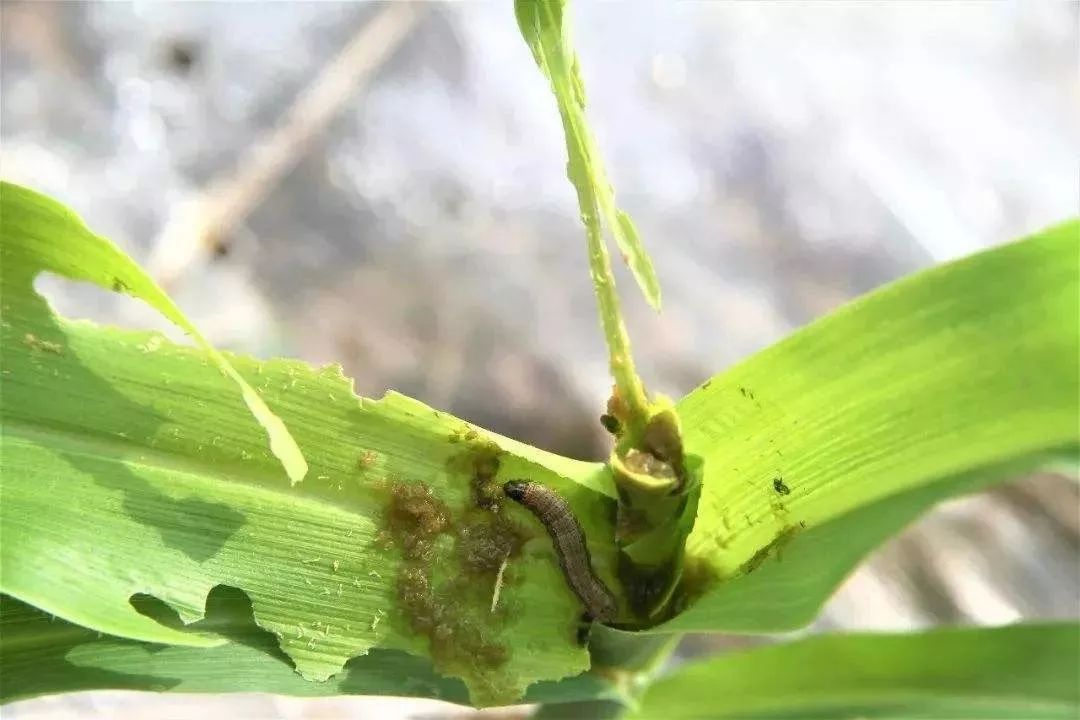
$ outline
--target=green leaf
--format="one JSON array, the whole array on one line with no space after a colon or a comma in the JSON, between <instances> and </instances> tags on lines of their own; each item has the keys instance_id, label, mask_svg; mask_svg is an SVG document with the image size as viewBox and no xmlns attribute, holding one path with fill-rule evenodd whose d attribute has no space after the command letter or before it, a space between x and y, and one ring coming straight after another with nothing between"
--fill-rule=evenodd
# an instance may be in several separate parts
<instances>
[{"instance_id":1,"label":"green leaf","mask_svg":"<svg viewBox=\"0 0 1080 720\"><path fill-rule=\"evenodd\" d=\"M1080 626L1072 622L991 628L947 629L908 635L867 634L819 636L688 663L648 687L633 717L642 718L834 718L838 717L911 718L1075 718L1080 710Z\"/></svg>"},{"instance_id":2,"label":"green leaf","mask_svg":"<svg viewBox=\"0 0 1080 720\"><path fill-rule=\"evenodd\" d=\"M780 536L781 540L758 550L740 574L713 587L701 602L663 625L652 628L648 632L711 632L719 625L731 632L764 633L798 629L811 624L833 592L865 557L939 502L951 498L979 491L1043 467L1055 458L1054 454L1035 456L953 477L882 499L814 527ZM707 582L711 567L691 563L690 572L691 582Z\"/></svg>"},{"instance_id":3,"label":"green leaf","mask_svg":"<svg viewBox=\"0 0 1080 720\"><path fill-rule=\"evenodd\" d=\"M219 583L239 588L251 598L257 624L273 633L302 676L320 681L337 673L348 659L378 647L431 657L438 673L463 678L476 704L511 703L533 682L578 674L588 667L588 654L575 641L580 605L565 583L547 533L525 509L502 501L501 483L514 476L535 479L563 493L582 523L599 571L612 582L611 501L588 487L610 489L610 478L601 465L570 461L497 436L396 394L377 402L357 398L336 365L316 370L300 362L228 356L228 363L289 424L312 469L305 483L293 486L266 447L262 428L251 419L209 350L172 344L157 334L127 331L57 318L31 286L38 269L68 267L47 258L86 257L86 267L66 269L78 277L100 278L83 246L100 244L65 210L30 192L5 188L2 239L0 374L4 402L0 411L0 590L57 616L94 630L151 642L191 645L221 644L220 637L181 631L136 613L128 598L141 592L162 599L188 623L202 618L207 593ZM507 562L495 611L491 611L498 569Z\"/></svg>"},{"instance_id":4,"label":"green leaf","mask_svg":"<svg viewBox=\"0 0 1080 720\"><path fill-rule=\"evenodd\" d=\"M208 597L206 618L191 626L204 634L218 636L222 642L213 648L160 645L105 635L53 617L8 596L0 596L0 674L5 680L0 686L0 702L10 702L46 694L104 689L194 693L262 692L294 696L319 697L342 695L389 695L434 698L459 703L469 702L466 687L459 681L439 676L428 660L393 650L375 650L347 662L343 671L324 683L308 682L296 674L288 657L281 651L274 636L254 624L248 597L233 588L218 587ZM585 699L620 697L612 685L589 674L558 682L541 683L532 687L525 699L530 702L562 703ZM135 604L145 613L159 610L144 596Z\"/></svg>"},{"instance_id":5,"label":"green leaf","mask_svg":"<svg viewBox=\"0 0 1080 720\"><path fill-rule=\"evenodd\" d=\"M189 622L202 618L208 591L220 583L240 588L251 598L254 615L306 677L328 678L350 658L377 647L431 656L438 673L464 678L475 703L510 702L531 682L574 675L586 667L587 655L572 642L579 605L565 585L544 532L524 510L511 504L497 515L484 508L508 477L532 477L564 493L584 527L597 569L614 587L611 509L611 476L599 465L569 461L493 435L400 396L360 401L335 366L314 370L301 363L230 358L231 364L295 430L315 476L293 488L265 446L262 431L232 397L233 387L205 349L174 346L155 334L124 331L56 318L32 288L36 252L55 253L41 224L18 219L25 207L4 189L1 341L0 590L91 629L159 643L222 646L222 635L182 630L147 618L127 601L138 592L159 597ZM984 486L1022 460L1077 446L1078 275L1075 222L1021 242L912 277L864 298L711 381L679 404L688 451L706 460L698 518L688 544L688 572L706 587L699 601L660 630L715 629L770 630L803 624L863 554L938 499ZM420 561L402 556L412 542L388 521L400 489L430 486L432 497L412 497L416 532L439 520ZM497 613L490 610L497 561L509 560ZM55 248L89 241L57 220Z\"/></svg>"},{"instance_id":6,"label":"green leaf","mask_svg":"<svg viewBox=\"0 0 1080 720\"><path fill-rule=\"evenodd\" d=\"M267 433L271 449L283 466L294 484L302 480L308 469L302 453L286 427L224 357L214 349L172 301L135 262L109 241L91 232L73 212L45 196L23 187L0 181L0 216L3 220L3 254L4 272L12 284L26 283L44 269L72 279L90 282L115 292L122 292L144 301L188 334L218 368L240 388L243 400ZM41 348L48 348L52 340L27 335L23 340L28 343L39 342Z\"/></svg>"},{"instance_id":7,"label":"green leaf","mask_svg":"<svg viewBox=\"0 0 1080 720\"><path fill-rule=\"evenodd\" d=\"M1080 352L1077 253L1080 224L1072 222L1006 246L912 276L862 298L710 380L678 403L687 451L705 459L705 473L697 520L687 544L692 581L707 588L696 603L660 630L773 631L805 625L859 559L937 501L1005 478L1002 472L980 477L980 472L1077 445L1080 432L1076 359Z\"/></svg>"},{"instance_id":8,"label":"green leaf","mask_svg":"<svg viewBox=\"0 0 1080 720\"><path fill-rule=\"evenodd\" d=\"M549 80L560 110L568 152L568 176L577 191L582 218L588 232L600 235L598 211L602 214L639 286L652 307L659 309L661 302L660 286L650 259L629 216L617 206L613 189L606 175L601 156L586 119L584 86L577 55L573 48L570 20L566 14L566 0L515 0L515 13L520 30L540 69Z\"/></svg>"}]
</instances>

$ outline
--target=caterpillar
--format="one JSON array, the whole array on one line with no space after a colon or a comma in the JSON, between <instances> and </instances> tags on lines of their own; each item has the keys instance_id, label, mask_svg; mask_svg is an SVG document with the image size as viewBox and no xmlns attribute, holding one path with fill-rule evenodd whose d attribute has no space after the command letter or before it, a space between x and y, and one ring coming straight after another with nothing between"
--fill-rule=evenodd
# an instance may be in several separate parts
<instances>
[{"instance_id":1,"label":"caterpillar","mask_svg":"<svg viewBox=\"0 0 1080 720\"><path fill-rule=\"evenodd\" d=\"M511 480L502 486L506 495L527 508L545 527L553 542L562 571L570 588L582 603L589 618L602 622L614 620L618 608L615 596L593 570L584 534L579 523L564 499L555 491L539 483L520 480Z\"/></svg>"}]
</instances>

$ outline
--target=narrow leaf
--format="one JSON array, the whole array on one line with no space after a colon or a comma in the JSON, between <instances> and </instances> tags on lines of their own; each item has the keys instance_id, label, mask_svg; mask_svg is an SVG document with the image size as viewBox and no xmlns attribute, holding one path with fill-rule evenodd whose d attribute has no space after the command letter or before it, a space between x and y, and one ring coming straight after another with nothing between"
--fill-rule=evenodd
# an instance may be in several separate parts
<instances>
[{"instance_id":1,"label":"narrow leaf","mask_svg":"<svg viewBox=\"0 0 1080 720\"><path fill-rule=\"evenodd\" d=\"M326 697L342 695L385 695L425 697L467 704L469 692L461 682L440 676L426 659L393 650L375 650L347 662L343 671L322 684L307 681L299 676L271 633L261 629L252 619L250 600L238 590L220 586L209 595L206 617L191 628L221 641L215 648L164 646L106 635L60 620L5 595L0 598L0 703L49 694L89 690L114 689L187 693L259 692L306 697ZM541 683L530 689L527 702L557 703L619 696L612 685L594 677L585 675L559 682ZM145 598L138 604L145 610L148 604Z\"/></svg>"},{"instance_id":2,"label":"narrow leaf","mask_svg":"<svg viewBox=\"0 0 1080 720\"><path fill-rule=\"evenodd\" d=\"M1018 242L910 277L864 297L710 380L678 403L687 450L705 459L705 474L697 521L688 543L688 566L695 569L702 598L661 629L759 631L786 629L806 623L861 557L937 501L1007 478L1005 473L980 473L1076 446L1080 440L1078 380L1080 268L1076 262L1080 224L1068 223Z\"/></svg>"},{"instance_id":3,"label":"narrow leaf","mask_svg":"<svg viewBox=\"0 0 1080 720\"><path fill-rule=\"evenodd\" d=\"M578 57L573 47L571 28L565 0L515 0L515 12L520 30L540 69L549 80L559 108L563 124L568 154L568 175L577 192L583 221L589 231L599 235L599 219L595 216L598 209L615 238L623 257L650 305L656 309L661 307L661 291L652 263L629 216L617 206L613 189L607 178L600 152L589 128L585 112L585 95Z\"/></svg>"},{"instance_id":4,"label":"narrow leaf","mask_svg":"<svg viewBox=\"0 0 1080 720\"><path fill-rule=\"evenodd\" d=\"M947 629L907 635L866 634L821 636L688 663L648 687L633 717L638 718L831 718L842 717L887 718L1012 718L1030 720L1037 718L1075 718L1080 710L1080 626L1074 623L1048 623L994 628Z\"/></svg>"},{"instance_id":5,"label":"narrow leaf","mask_svg":"<svg viewBox=\"0 0 1080 720\"><path fill-rule=\"evenodd\" d=\"M786 535L757 552L737 576L710 587L707 597L667 623L649 630L656 633L714 631L718 626L729 632L760 633L796 630L813 622L832 593L869 554L938 503L947 499L979 491L1046 466L1058 456L1048 453L974 471L884 498L816 526ZM693 576L693 572L708 574L708 566L692 565L691 582L709 582L709 577Z\"/></svg>"}]
</instances>

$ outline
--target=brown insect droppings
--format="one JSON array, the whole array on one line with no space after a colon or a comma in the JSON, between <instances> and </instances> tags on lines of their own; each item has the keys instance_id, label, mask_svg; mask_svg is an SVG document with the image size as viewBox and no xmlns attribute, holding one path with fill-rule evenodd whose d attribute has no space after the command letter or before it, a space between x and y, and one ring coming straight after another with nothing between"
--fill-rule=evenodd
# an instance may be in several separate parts
<instances>
[{"instance_id":1,"label":"brown insect droppings","mask_svg":"<svg viewBox=\"0 0 1080 720\"><path fill-rule=\"evenodd\" d=\"M411 628L414 632L425 634L429 632L434 624L433 599L429 572L424 568L409 563L398 573L396 586L399 607L403 610Z\"/></svg>"},{"instance_id":2,"label":"brown insect droppings","mask_svg":"<svg viewBox=\"0 0 1080 720\"><path fill-rule=\"evenodd\" d=\"M509 658L506 649L493 638L494 632L471 616L465 606L470 595L486 588L460 578L436 588L430 569L409 563L400 571L397 580L397 594L398 602L411 631L428 637L433 657L439 666L466 672L498 667Z\"/></svg>"},{"instance_id":3,"label":"brown insect droppings","mask_svg":"<svg viewBox=\"0 0 1080 720\"><path fill-rule=\"evenodd\" d=\"M517 556L527 538L524 534L512 521L501 515L496 515L490 521L465 524L459 529L457 548L464 571L475 574L495 574L507 556Z\"/></svg>"},{"instance_id":4,"label":"brown insect droppings","mask_svg":"<svg viewBox=\"0 0 1080 720\"><path fill-rule=\"evenodd\" d=\"M489 687L490 672L508 661L509 653L498 637L507 613L505 604L491 612L492 589L500 568L509 557L518 553L526 538L508 518L470 507L453 519L446 505L424 484L393 483L391 487L382 536L401 551L402 559L395 581L396 606L409 631L427 638L432 659L441 673L465 676L479 697L503 700L495 686ZM482 455L475 465L485 474L497 469L490 455Z\"/></svg>"},{"instance_id":5,"label":"brown insect droppings","mask_svg":"<svg viewBox=\"0 0 1080 720\"><path fill-rule=\"evenodd\" d=\"M496 479L500 466L500 459L504 451L492 440L476 440L477 434L471 430L464 434L467 438L471 432L473 440L464 451L450 458L446 463L450 472L470 475L473 504L480 509L497 512L501 505L503 497L501 485Z\"/></svg>"},{"instance_id":6,"label":"brown insect droppings","mask_svg":"<svg viewBox=\"0 0 1080 720\"><path fill-rule=\"evenodd\" d=\"M359 456L357 463L360 470L366 470L372 467L378 461L378 453L371 450L364 450Z\"/></svg>"},{"instance_id":7,"label":"brown insect droppings","mask_svg":"<svg viewBox=\"0 0 1080 720\"><path fill-rule=\"evenodd\" d=\"M755 571L770 557L775 556L779 562L782 558L782 552L786 545L805 527L805 523L800 522L798 526L787 526L767 545L761 548L746 562L740 568L742 573L749 574Z\"/></svg>"},{"instance_id":8,"label":"brown insect droppings","mask_svg":"<svg viewBox=\"0 0 1080 720\"><path fill-rule=\"evenodd\" d=\"M416 560L431 560L435 537L446 530L450 525L449 510L445 504L435 496L429 487L421 483L415 484L404 484L398 483L391 488L391 498L386 519L387 533L395 544L400 547L403 557Z\"/></svg>"}]
</instances>

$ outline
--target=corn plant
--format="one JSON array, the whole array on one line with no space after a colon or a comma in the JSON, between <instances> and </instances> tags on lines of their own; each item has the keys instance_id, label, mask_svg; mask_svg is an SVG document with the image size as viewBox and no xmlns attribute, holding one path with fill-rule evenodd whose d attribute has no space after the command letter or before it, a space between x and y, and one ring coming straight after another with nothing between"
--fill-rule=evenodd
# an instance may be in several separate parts
<instances>
[{"instance_id":1,"label":"corn plant","mask_svg":"<svg viewBox=\"0 0 1080 720\"><path fill-rule=\"evenodd\" d=\"M480 706L532 702L543 717L1074 717L1077 712L1080 630L1074 621L906 634L830 634L695 661L665 672L665 663L683 633L780 633L807 626L842 580L874 549L943 499L983 490L1051 462L1074 461L1078 440L1079 222L1067 222L1013 243L913 275L862 297L708 380L678 401L652 395L635 370L603 233L607 228L650 304L660 308L660 285L631 219L619 209L586 119L583 85L561 1L517 0L518 25L555 97L566 135L569 177L577 193L614 386L602 419L614 438L607 463L573 461L490 432L391 391L378 400L357 397L339 368L283 359L264 361L216 351L137 264L62 205L32 190L5 183L0 194L0 389L2 396L0 515L0 695L4 701L101 687L188 693L258 691L304 696L376 694L437 698ZM143 300L189 334L192 343L59 317L33 287L42 272L90 283Z\"/></svg>"}]
</instances>

